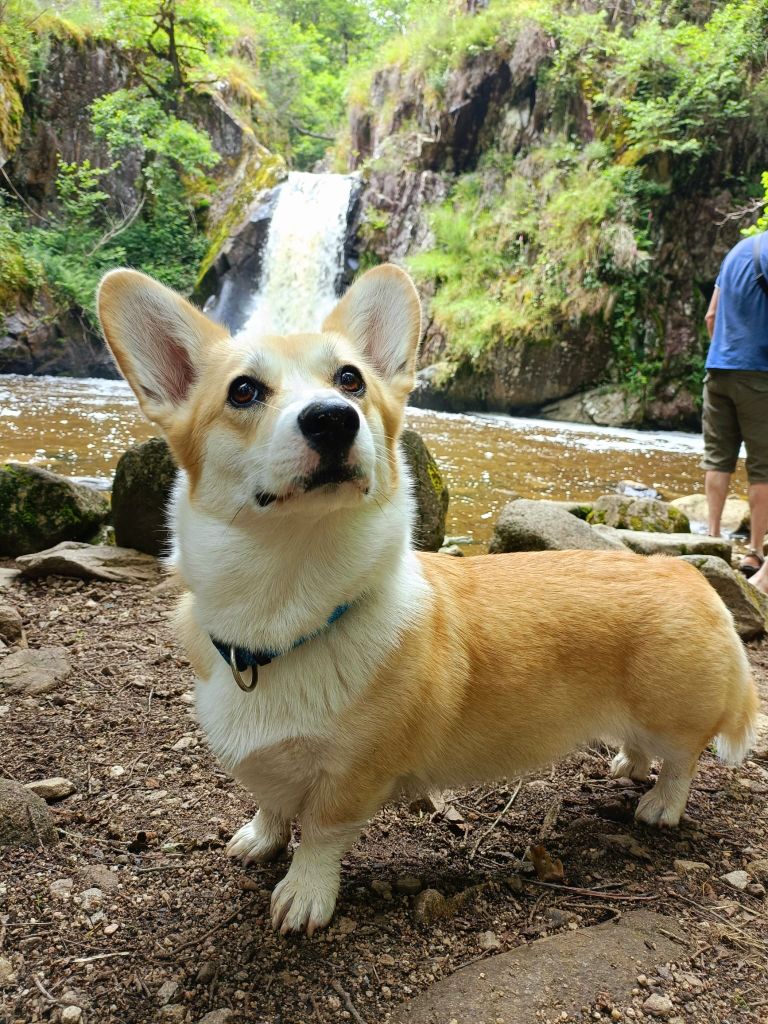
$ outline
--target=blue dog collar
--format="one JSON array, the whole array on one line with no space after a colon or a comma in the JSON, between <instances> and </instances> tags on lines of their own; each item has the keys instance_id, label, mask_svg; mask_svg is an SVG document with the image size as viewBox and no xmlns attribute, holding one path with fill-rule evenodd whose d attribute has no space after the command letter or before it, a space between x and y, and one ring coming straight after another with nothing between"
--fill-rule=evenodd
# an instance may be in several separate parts
<instances>
[{"instance_id":1,"label":"blue dog collar","mask_svg":"<svg viewBox=\"0 0 768 1024\"><path fill-rule=\"evenodd\" d=\"M337 606L328 618L325 626L311 633L299 638L289 647L282 650L259 650L255 651L227 644L210 636L211 642L230 667L234 678L240 688L246 691L252 691L258 683L258 668L266 665L280 656L286 654L318 636L342 616L352 605L347 603ZM241 674L248 668L252 668L252 677L249 684Z\"/></svg>"}]
</instances>

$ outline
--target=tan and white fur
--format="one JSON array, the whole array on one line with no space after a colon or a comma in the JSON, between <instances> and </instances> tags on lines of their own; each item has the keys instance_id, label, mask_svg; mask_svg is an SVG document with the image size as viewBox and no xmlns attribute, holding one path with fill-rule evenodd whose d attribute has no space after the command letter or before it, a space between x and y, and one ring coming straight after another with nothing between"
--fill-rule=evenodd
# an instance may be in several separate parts
<instances>
[{"instance_id":1,"label":"tan and white fur","mask_svg":"<svg viewBox=\"0 0 768 1024\"><path fill-rule=\"evenodd\" d=\"M728 610L697 570L675 559L588 551L542 552L455 559L411 550L412 488L398 444L407 396L413 385L420 326L420 302L406 273L387 265L361 276L317 333L283 337L230 336L183 299L140 273L122 269L106 275L99 292L99 313L106 337L145 414L162 429L181 468L171 514L174 536L172 563L188 589L177 616L178 629L197 676L197 712L214 754L254 797L260 810L233 836L227 852L247 863L272 859L288 846L293 818L301 823L301 842L272 899L272 923L282 931L313 931L331 919L339 890L340 859L381 804L401 792L471 784L537 769L598 738L619 743L612 774L645 780L654 757L663 761L656 783L638 802L636 817L649 825L676 826L683 813L699 755L713 737L723 757L737 763L749 748L758 704L754 684ZM298 424L305 409L330 404L360 424L339 456L318 455ZM254 691L241 691L210 637L250 650L286 650L260 671ZM336 606L349 603L349 610L329 626L326 622ZM256 399L243 407L232 403L250 395L254 383ZM314 637L292 650L298 638Z\"/></svg>"}]
</instances>

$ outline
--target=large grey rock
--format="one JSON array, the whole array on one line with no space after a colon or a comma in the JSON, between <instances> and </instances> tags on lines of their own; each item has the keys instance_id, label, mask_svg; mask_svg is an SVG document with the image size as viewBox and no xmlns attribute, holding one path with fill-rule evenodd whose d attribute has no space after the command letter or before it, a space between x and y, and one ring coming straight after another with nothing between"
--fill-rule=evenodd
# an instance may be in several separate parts
<instances>
[{"instance_id":1,"label":"large grey rock","mask_svg":"<svg viewBox=\"0 0 768 1024\"><path fill-rule=\"evenodd\" d=\"M56 575L79 578L99 579L116 582L157 582L160 569L155 558L136 550L108 545L92 545L73 542L64 542L47 550L19 557L16 561L25 577Z\"/></svg>"},{"instance_id":2,"label":"large grey rock","mask_svg":"<svg viewBox=\"0 0 768 1024\"><path fill-rule=\"evenodd\" d=\"M414 545L417 550L436 551L442 546L445 535L446 514L449 502L449 493L436 463L419 434L413 430L407 429L402 432L401 447L413 479L417 513L413 533Z\"/></svg>"},{"instance_id":3,"label":"large grey rock","mask_svg":"<svg viewBox=\"0 0 768 1024\"><path fill-rule=\"evenodd\" d=\"M117 545L157 556L166 551L169 541L166 510L176 476L177 468L166 442L158 438L154 438L130 449L122 455L117 465L112 490L112 517Z\"/></svg>"},{"instance_id":4,"label":"large grey rock","mask_svg":"<svg viewBox=\"0 0 768 1024\"><path fill-rule=\"evenodd\" d=\"M94 535L109 514L109 504L103 494L90 487L78 484L41 468L11 463L0 467L0 555L15 556L42 549L66 540L85 540Z\"/></svg>"},{"instance_id":5,"label":"large grey rock","mask_svg":"<svg viewBox=\"0 0 768 1024\"><path fill-rule=\"evenodd\" d=\"M4 602L0 601L0 639L10 646L22 641L24 635L23 622L20 614L17 609L13 606Z\"/></svg>"},{"instance_id":6,"label":"large grey rock","mask_svg":"<svg viewBox=\"0 0 768 1024\"><path fill-rule=\"evenodd\" d=\"M766 631L768 612L768 599L720 558L711 556L687 555L682 558L696 567L707 579L717 592L732 614L737 631L743 639L751 639L763 635Z\"/></svg>"},{"instance_id":7,"label":"large grey rock","mask_svg":"<svg viewBox=\"0 0 768 1024\"><path fill-rule=\"evenodd\" d=\"M29 696L36 696L54 690L71 673L71 664L65 648L55 646L14 651L0 663L0 691Z\"/></svg>"},{"instance_id":8,"label":"large grey rock","mask_svg":"<svg viewBox=\"0 0 768 1024\"><path fill-rule=\"evenodd\" d=\"M698 534L686 533L659 533L621 529L617 529L614 534L630 549L642 555L662 554L677 555L703 555L716 557L724 560L730 567L732 554L732 544L721 538L714 538Z\"/></svg>"},{"instance_id":9,"label":"large grey rock","mask_svg":"<svg viewBox=\"0 0 768 1024\"><path fill-rule=\"evenodd\" d=\"M506 505L497 520L488 553L501 553L518 551L583 549L590 550L626 550L621 541L602 535L573 515L551 502L520 499Z\"/></svg>"},{"instance_id":10,"label":"large grey rock","mask_svg":"<svg viewBox=\"0 0 768 1024\"><path fill-rule=\"evenodd\" d=\"M613 427L632 427L640 425L644 420L645 403L642 397L618 387L600 386L546 405L538 414L541 418L592 424Z\"/></svg>"},{"instance_id":11,"label":"large grey rock","mask_svg":"<svg viewBox=\"0 0 768 1024\"><path fill-rule=\"evenodd\" d=\"M750 515L749 503L745 499L729 495L726 499L721 519L721 528L728 533L749 533ZM696 524L704 528L708 522L708 505L706 495L702 493L696 493L673 499L670 504L684 513L692 524Z\"/></svg>"},{"instance_id":12,"label":"large grey rock","mask_svg":"<svg viewBox=\"0 0 768 1024\"><path fill-rule=\"evenodd\" d=\"M690 525L686 516L678 509L664 502L652 499L636 498L615 494L602 496L595 501L587 520L591 524L602 524L622 529L652 532L677 533L690 533Z\"/></svg>"},{"instance_id":13,"label":"large grey rock","mask_svg":"<svg viewBox=\"0 0 768 1024\"><path fill-rule=\"evenodd\" d=\"M0 779L0 849L11 846L22 846L53 845L57 840L57 835L50 812L44 800L30 791L20 783L10 779Z\"/></svg>"},{"instance_id":14,"label":"large grey rock","mask_svg":"<svg viewBox=\"0 0 768 1024\"><path fill-rule=\"evenodd\" d=\"M686 943L674 918L643 910L626 912L618 921L558 934L472 964L437 982L420 995L393 1011L391 1024L448 1024L451 1020L465 1024L494 1024L500 1019L515 1024L538 1024L561 1019L561 1014L566 1014L568 1020L582 1019L582 1009L607 996L619 1006L630 1004L639 972L652 973L657 965L684 956Z\"/></svg>"}]
</instances>

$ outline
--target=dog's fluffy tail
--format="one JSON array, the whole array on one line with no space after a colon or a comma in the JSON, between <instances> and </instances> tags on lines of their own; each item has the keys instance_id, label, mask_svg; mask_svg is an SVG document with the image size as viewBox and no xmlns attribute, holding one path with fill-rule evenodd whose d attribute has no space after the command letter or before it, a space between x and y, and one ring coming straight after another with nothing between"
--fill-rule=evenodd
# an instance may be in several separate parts
<instances>
[{"instance_id":1,"label":"dog's fluffy tail","mask_svg":"<svg viewBox=\"0 0 768 1024\"><path fill-rule=\"evenodd\" d=\"M734 765L742 762L755 742L759 701L757 691L745 652L741 647L739 663L729 696L729 706L720 732L715 738L715 748L718 755L723 761Z\"/></svg>"}]
</instances>

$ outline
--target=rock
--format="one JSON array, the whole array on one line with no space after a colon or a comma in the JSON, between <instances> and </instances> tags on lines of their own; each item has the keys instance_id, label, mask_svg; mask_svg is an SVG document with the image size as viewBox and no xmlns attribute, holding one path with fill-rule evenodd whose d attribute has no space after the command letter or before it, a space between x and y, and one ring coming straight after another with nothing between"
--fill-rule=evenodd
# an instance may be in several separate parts
<instances>
[{"instance_id":1,"label":"rock","mask_svg":"<svg viewBox=\"0 0 768 1024\"><path fill-rule=\"evenodd\" d=\"M439 891L432 889L425 889L416 896L413 906L413 913L415 922L428 926L452 916L455 911L452 904Z\"/></svg>"},{"instance_id":2,"label":"rock","mask_svg":"<svg viewBox=\"0 0 768 1024\"><path fill-rule=\"evenodd\" d=\"M721 538L716 538L690 533L665 533L638 531L629 529L616 529L615 534L629 549L643 555L666 554L674 556L685 555L699 555L716 557L731 565L732 549L731 543Z\"/></svg>"},{"instance_id":3,"label":"rock","mask_svg":"<svg viewBox=\"0 0 768 1024\"><path fill-rule=\"evenodd\" d=\"M721 519L721 528L728 534L749 533L750 515L749 502L742 498L728 496L726 500ZM706 531L708 520L708 504L705 494L690 494L672 500L670 504L677 508L687 516L691 524L699 527L702 531Z\"/></svg>"},{"instance_id":4,"label":"rock","mask_svg":"<svg viewBox=\"0 0 768 1024\"><path fill-rule=\"evenodd\" d=\"M167 980L161 985L156 994L157 1001L163 1006L169 1003L173 998L179 987L179 983L170 979Z\"/></svg>"},{"instance_id":5,"label":"rock","mask_svg":"<svg viewBox=\"0 0 768 1024\"><path fill-rule=\"evenodd\" d=\"M647 970L649 975L658 963L683 958L687 943L674 941L669 935L681 936L675 919L642 909L625 913L618 921L557 934L468 965L431 985L427 990L394 1010L390 1019L391 1024L448 1024L452 1019L465 1024L503 1020L513 1024L541 1024L543 1020L581 1019L582 1007L591 1005L598 994L620 1006L630 1004L639 970Z\"/></svg>"},{"instance_id":6,"label":"rock","mask_svg":"<svg viewBox=\"0 0 768 1024\"><path fill-rule=\"evenodd\" d=\"M682 558L696 567L707 579L717 592L733 616L737 631L742 639L752 639L762 635L766 630L766 618L768 614L768 598L746 581L743 576L724 563L722 559L710 556L688 555Z\"/></svg>"},{"instance_id":7,"label":"rock","mask_svg":"<svg viewBox=\"0 0 768 1024\"><path fill-rule=\"evenodd\" d=\"M759 758L768 760L768 715L758 713L756 721L756 734L753 749L754 756Z\"/></svg>"},{"instance_id":8,"label":"rock","mask_svg":"<svg viewBox=\"0 0 768 1024\"><path fill-rule=\"evenodd\" d=\"M374 879L371 883L371 889L382 898L387 901L391 901L393 898L392 884L385 880Z\"/></svg>"},{"instance_id":9,"label":"rock","mask_svg":"<svg viewBox=\"0 0 768 1024\"><path fill-rule=\"evenodd\" d=\"M720 876L721 880L733 888L741 891L745 890L750 882L750 878L746 870L735 870Z\"/></svg>"},{"instance_id":10,"label":"rock","mask_svg":"<svg viewBox=\"0 0 768 1024\"><path fill-rule=\"evenodd\" d=\"M208 960L202 962L199 967L195 979L198 984L205 985L209 984L217 974L217 964L213 961Z\"/></svg>"},{"instance_id":11,"label":"rock","mask_svg":"<svg viewBox=\"0 0 768 1024\"><path fill-rule=\"evenodd\" d=\"M615 489L617 494L624 495L631 498L635 498L657 500L663 500L662 495L656 488L635 480L622 480L617 484Z\"/></svg>"},{"instance_id":12,"label":"rock","mask_svg":"<svg viewBox=\"0 0 768 1024\"><path fill-rule=\"evenodd\" d=\"M619 495L603 495L594 502L592 511L587 519L590 524L603 524L621 529L659 533L690 533L690 525L686 516L678 509L664 502L651 499L635 498Z\"/></svg>"},{"instance_id":13,"label":"rock","mask_svg":"<svg viewBox=\"0 0 768 1024\"><path fill-rule=\"evenodd\" d=\"M109 513L109 504L104 495L93 488L72 481L40 468L7 462L0 470L0 521L4 525L0 534L0 554L13 557L46 548L66 540L86 540L97 532Z\"/></svg>"},{"instance_id":14,"label":"rock","mask_svg":"<svg viewBox=\"0 0 768 1024\"><path fill-rule=\"evenodd\" d=\"M495 526L488 553L499 553L521 551L585 549L592 550L625 550L621 542L601 535L572 515L549 502L519 499L504 506Z\"/></svg>"},{"instance_id":15,"label":"rock","mask_svg":"<svg viewBox=\"0 0 768 1024\"><path fill-rule=\"evenodd\" d=\"M60 1019L62 1024L78 1024L81 1020L83 1011L81 1007L75 1005L71 1005L62 1009Z\"/></svg>"},{"instance_id":16,"label":"rock","mask_svg":"<svg viewBox=\"0 0 768 1024\"><path fill-rule=\"evenodd\" d=\"M401 895L414 896L423 890L423 881L415 875L407 874L397 878L394 884L394 891Z\"/></svg>"},{"instance_id":17,"label":"rock","mask_svg":"<svg viewBox=\"0 0 768 1024\"><path fill-rule=\"evenodd\" d=\"M115 531L115 542L119 547L131 548L157 557L166 551L169 541L166 509L177 474L177 468L166 442L158 438L154 438L130 449L121 456L116 468L112 490L112 519Z\"/></svg>"},{"instance_id":18,"label":"rock","mask_svg":"<svg viewBox=\"0 0 768 1024\"><path fill-rule=\"evenodd\" d=\"M10 961L0 956L0 989L11 987L16 984L17 976Z\"/></svg>"},{"instance_id":19,"label":"rock","mask_svg":"<svg viewBox=\"0 0 768 1024\"><path fill-rule=\"evenodd\" d=\"M77 898L77 902L83 911L89 914L100 909L104 901L104 893L99 887L91 887L78 894Z\"/></svg>"},{"instance_id":20,"label":"rock","mask_svg":"<svg viewBox=\"0 0 768 1024\"><path fill-rule=\"evenodd\" d=\"M0 567L0 589L9 588L21 575L19 570L10 568Z\"/></svg>"},{"instance_id":21,"label":"rock","mask_svg":"<svg viewBox=\"0 0 768 1024\"><path fill-rule=\"evenodd\" d=\"M37 649L26 649L13 652L0 663L0 689L10 693L28 696L36 696L50 692L55 689L71 673L71 665L65 647L44 647Z\"/></svg>"},{"instance_id":22,"label":"rock","mask_svg":"<svg viewBox=\"0 0 768 1024\"><path fill-rule=\"evenodd\" d=\"M710 869L709 865L703 862L680 859L676 859L673 863L673 867L676 873L682 878L709 873Z\"/></svg>"},{"instance_id":23,"label":"rock","mask_svg":"<svg viewBox=\"0 0 768 1024\"><path fill-rule=\"evenodd\" d=\"M45 802L20 783L13 780L0 779L0 848L11 846L26 846L51 845L57 842L57 834L50 812Z\"/></svg>"},{"instance_id":24,"label":"rock","mask_svg":"<svg viewBox=\"0 0 768 1024\"><path fill-rule=\"evenodd\" d=\"M436 464L419 434L413 430L405 429L401 437L401 447L414 482L414 495L416 503L416 516L413 532L414 545L417 550L430 551L437 551L443 543L447 510L449 502L449 493Z\"/></svg>"},{"instance_id":25,"label":"rock","mask_svg":"<svg viewBox=\"0 0 768 1024\"><path fill-rule=\"evenodd\" d=\"M160 1009L160 1017L162 1021L171 1022L174 1024L181 1024L185 1021L187 1012L186 1007L182 1004L170 1004L165 1006Z\"/></svg>"},{"instance_id":26,"label":"rock","mask_svg":"<svg viewBox=\"0 0 768 1024\"><path fill-rule=\"evenodd\" d=\"M55 777L26 783L26 788L48 802L52 802L63 799L75 792L76 788L72 781L63 777Z\"/></svg>"},{"instance_id":27,"label":"rock","mask_svg":"<svg viewBox=\"0 0 768 1024\"><path fill-rule=\"evenodd\" d=\"M592 511L592 504L587 502L559 501L546 499L548 503L569 513L579 519L586 521L590 512Z\"/></svg>"},{"instance_id":28,"label":"rock","mask_svg":"<svg viewBox=\"0 0 768 1024\"><path fill-rule=\"evenodd\" d=\"M753 861L747 865L746 870L748 874L762 884L768 884L768 858L764 858Z\"/></svg>"},{"instance_id":29,"label":"rock","mask_svg":"<svg viewBox=\"0 0 768 1024\"><path fill-rule=\"evenodd\" d=\"M448 555L456 557L464 557L464 552L458 545L452 544L450 545L446 545L439 548L439 552Z\"/></svg>"},{"instance_id":30,"label":"rock","mask_svg":"<svg viewBox=\"0 0 768 1024\"><path fill-rule=\"evenodd\" d=\"M652 993L643 1003L643 1011L654 1017L661 1018L666 1018L672 1013L674 1006L671 999L658 993Z\"/></svg>"},{"instance_id":31,"label":"rock","mask_svg":"<svg viewBox=\"0 0 768 1024\"><path fill-rule=\"evenodd\" d=\"M198 1020L197 1024L227 1024L234 1020L234 1011L225 1008L221 1008L208 1013Z\"/></svg>"},{"instance_id":32,"label":"rock","mask_svg":"<svg viewBox=\"0 0 768 1024\"><path fill-rule=\"evenodd\" d=\"M480 934L478 938L478 944L480 948L485 951L488 951L500 949L502 945L501 941L495 932L488 930Z\"/></svg>"},{"instance_id":33,"label":"rock","mask_svg":"<svg viewBox=\"0 0 768 1024\"><path fill-rule=\"evenodd\" d=\"M20 614L16 608L8 604L0 603L0 639L10 646L22 641L24 635L23 626L23 622Z\"/></svg>"},{"instance_id":34,"label":"rock","mask_svg":"<svg viewBox=\"0 0 768 1024\"><path fill-rule=\"evenodd\" d=\"M542 418L617 427L631 427L641 425L644 417L644 403L641 397L628 392L623 389L601 386L576 395L572 395L544 406L537 414Z\"/></svg>"},{"instance_id":35,"label":"rock","mask_svg":"<svg viewBox=\"0 0 768 1024\"><path fill-rule=\"evenodd\" d=\"M72 894L74 886L74 880L70 877L56 880L49 885L49 890L53 898L65 900L69 898Z\"/></svg>"},{"instance_id":36,"label":"rock","mask_svg":"<svg viewBox=\"0 0 768 1024\"><path fill-rule=\"evenodd\" d=\"M106 580L114 582L156 582L159 574L159 564L153 557L132 549L105 545L91 545L67 541L49 549L17 558L17 563L26 577L53 575L81 578Z\"/></svg>"}]
</instances>

